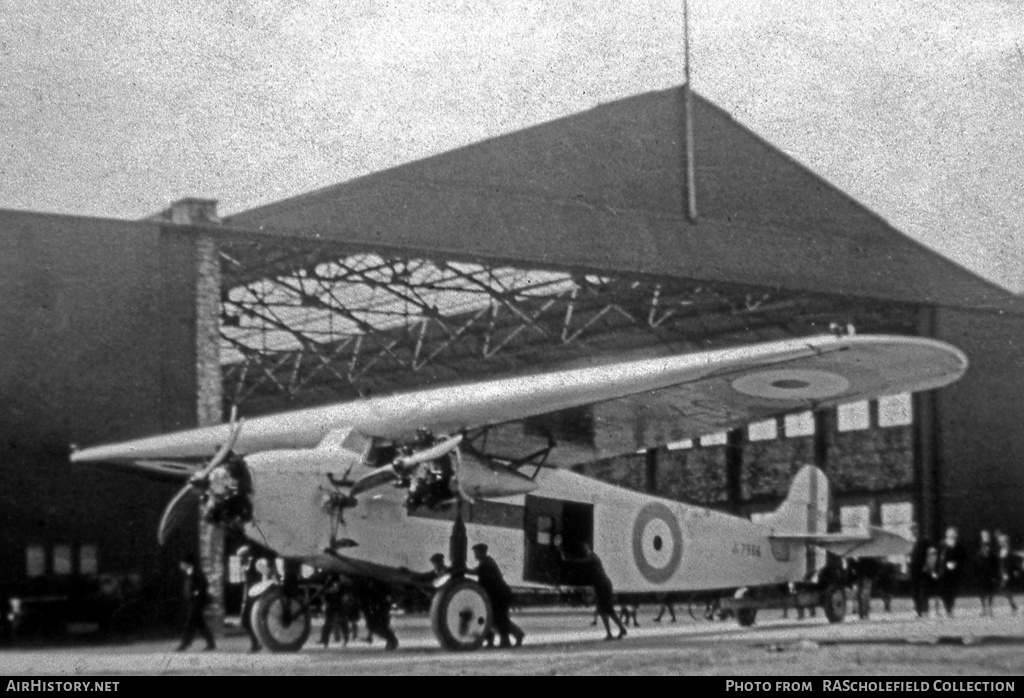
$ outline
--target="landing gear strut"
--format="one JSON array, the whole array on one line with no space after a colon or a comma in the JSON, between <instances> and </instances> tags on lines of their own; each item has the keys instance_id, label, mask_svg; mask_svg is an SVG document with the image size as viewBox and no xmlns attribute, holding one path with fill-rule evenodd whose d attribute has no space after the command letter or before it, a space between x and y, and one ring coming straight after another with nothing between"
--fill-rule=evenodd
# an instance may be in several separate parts
<instances>
[{"instance_id":1,"label":"landing gear strut","mask_svg":"<svg viewBox=\"0 0 1024 698\"><path fill-rule=\"evenodd\" d=\"M465 577L468 541L462 510L463 503L460 499L456 505L456 517L451 534L449 552L451 561L452 575L434 594L430 610L431 628L440 645L445 649L463 651L479 649L489 633L493 620L493 615L490 600L485 590L476 582Z\"/></svg>"}]
</instances>

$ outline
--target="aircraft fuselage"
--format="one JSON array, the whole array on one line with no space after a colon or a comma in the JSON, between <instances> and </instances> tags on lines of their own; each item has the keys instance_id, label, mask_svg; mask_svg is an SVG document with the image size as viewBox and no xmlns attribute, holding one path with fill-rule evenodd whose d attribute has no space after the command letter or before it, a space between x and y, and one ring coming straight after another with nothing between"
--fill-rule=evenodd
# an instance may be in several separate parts
<instances>
[{"instance_id":1,"label":"aircraft fuselage","mask_svg":"<svg viewBox=\"0 0 1024 698\"><path fill-rule=\"evenodd\" d=\"M466 502L463 510L469 544L486 543L512 586L573 585L572 575L554 545L558 535L567 551L586 541L601 558L616 591L630 593L704 590L784 583L803 579L807 568L804 544L770 539L771 529L738 517L617 487L567 470L542 468L536 476L537 487L531 494ZM285 557L297 557L317 566L331 568L339 557L324 553L332 548L343 558L385 568L427 571L432 553L448 553L454 515L454 504L446 511L406 510L406 490L389 484L359 495L357 504L336 515L325 503L332 489L326 473L338 471L337 462L319 464L299 450L256 454L248 459L253 481L253 520L246 525L247 536Z\"/></svg>"}]
</instances>

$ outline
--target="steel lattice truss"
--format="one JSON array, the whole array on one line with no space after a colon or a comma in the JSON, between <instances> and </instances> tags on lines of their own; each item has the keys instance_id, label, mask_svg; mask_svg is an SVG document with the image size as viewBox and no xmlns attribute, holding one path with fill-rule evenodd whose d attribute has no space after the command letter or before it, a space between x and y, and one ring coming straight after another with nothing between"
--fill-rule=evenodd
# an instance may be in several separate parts
<instances>
[{"instance_id":1,"label":"steel lattice truss","mask_svg":"<svg viewBox=\"0 0 1024 698\"><path fill-rule=\"evenodd\" d=\"M366 253L345 255L328 262L310 263L281 274L235 273L223 294L221 331L226 400L234 404L284 398L312 401L405 389L419 385L521 371L612 354L674 350L822 332L834 321L905 330L913 328L912 311L868 302L733 285L709 284L673 279L628 278L462 262L436 262ZM224 258L238 268L238 260L225 253Z\"/></svg>"}]
</instances>

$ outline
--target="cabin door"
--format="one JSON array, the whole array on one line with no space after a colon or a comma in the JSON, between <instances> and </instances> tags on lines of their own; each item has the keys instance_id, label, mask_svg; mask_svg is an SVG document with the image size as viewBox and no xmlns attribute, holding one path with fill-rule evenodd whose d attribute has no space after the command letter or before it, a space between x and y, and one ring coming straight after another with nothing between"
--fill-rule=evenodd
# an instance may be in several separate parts
<instances>
[{"instance_id":1,"label":"cabin door","mask_svg":"<svg viewBox=\"0 0 1024 698\"><path fill-rule=\"evenodd\" d=\"M524 580L549 585L574 585L574 581L554 544L555 536L561 535L563 547L572 555L577 553L581 542L593 546L593 505L581 503L527 495L525 505Z\"/></svg>"}]
</instances>

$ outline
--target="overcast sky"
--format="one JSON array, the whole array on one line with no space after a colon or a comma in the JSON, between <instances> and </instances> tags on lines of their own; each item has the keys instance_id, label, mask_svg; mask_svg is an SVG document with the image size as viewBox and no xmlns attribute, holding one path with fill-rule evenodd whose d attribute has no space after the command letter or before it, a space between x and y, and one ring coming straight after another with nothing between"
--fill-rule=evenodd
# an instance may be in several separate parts
<instances>
[{"instance_id":1,"label":"overcast sky","mask_svg":"<svg viewBox=\"0 0 1024 698\"><path fill-rule=\"evenodd\" d=\"M129 219L146 216L185 196L216 198L224 215L586 109L621 97L680 84L683 79L683 8L680 1L434 0L383 3L366 0L305 0L290 2L170 0L0 0L0 174L0 207ZM690 0L693 88L732 114L739 122L913 236L978 273L1018 292L1024 285L1024 1L1009 0Z\"/></svg>"}]
</instances>

